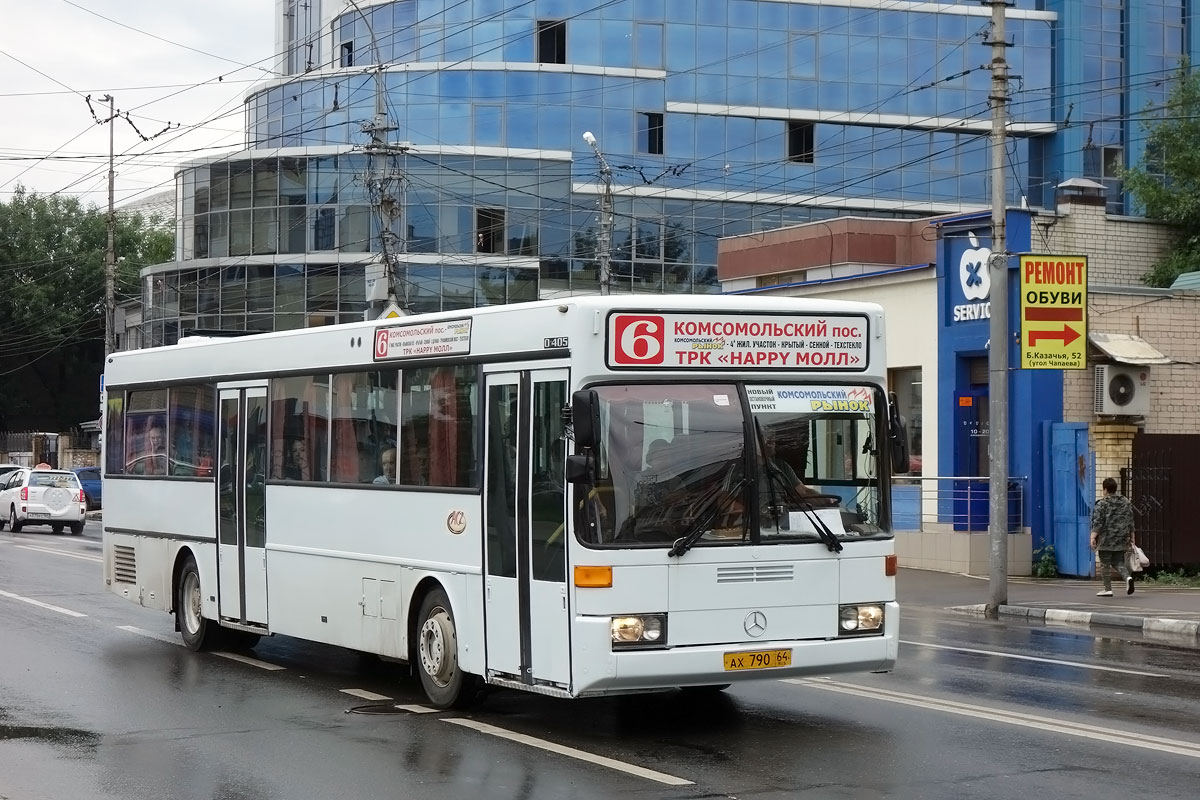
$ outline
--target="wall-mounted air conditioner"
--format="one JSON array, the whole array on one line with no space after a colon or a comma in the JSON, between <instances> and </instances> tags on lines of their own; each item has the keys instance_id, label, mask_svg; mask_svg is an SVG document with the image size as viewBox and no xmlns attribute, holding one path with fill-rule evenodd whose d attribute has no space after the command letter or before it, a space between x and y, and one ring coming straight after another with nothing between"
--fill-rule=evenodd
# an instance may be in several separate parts
<instances>
[{"instance_id":1,"label":"wall-mounted air conditioner","mask_svg":"<svg viewBox=\"0 0 1200 800\"><path fill-rule=\"evenodd\" d=\"M1150 412L1150 394L1149 390L1150 370L1149 366L1134 366L1119 364L1104 364L1095 366L1094 413L1103 415L1144 416Z\"/></svg>"}]
</instances>

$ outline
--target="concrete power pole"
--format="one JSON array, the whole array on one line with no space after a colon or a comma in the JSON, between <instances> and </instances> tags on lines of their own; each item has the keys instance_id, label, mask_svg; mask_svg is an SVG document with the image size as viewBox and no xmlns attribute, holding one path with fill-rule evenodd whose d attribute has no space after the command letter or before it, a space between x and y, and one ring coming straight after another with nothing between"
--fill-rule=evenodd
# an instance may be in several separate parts
<instances>
[{"instance_id":1,"label":"concrete power pole","mask_svg":"<svg viewBox=\"0 0 1200 800\"><path fill-rule=\"evenodd\" d=\"M598 160L603 187L600 232L598 248L600 294L607 295L611 293L611 274L610 265L612 241L613 211L612 170L600 149L594 135L589 131L585 131L582 138L593 150Z\"/></svg>"},{"instance_id":2,"label":"concrete power pole","mask_svg":"<svg viewBox=\"0 0 1200 800\"><path fill-rule=\"evenodd\" d=\"M996 616L1000 605L1007 604L1008 540L1008 358L1009 336L1008 305L1008 258L1006 240L1006 189L1005 180L1006 106L1009 101L1006 53L1005 12L1011 0L984 0L992 9L991 49L992 88L989 98L992 112L991 151L991 195L992 237L989 269L991 276L989 368L989 444L990 468L989 489L990 571L990 596L986 608L989 616Z\"/></svg>"},{"instance_id":3,"label":"concrete power pole","mask_svg":"<svg viewBox=\"0 0 1200 800\"><path fill-rule=\"evenodd\" d=\"M114 165L114 97L106 93L100 100L109 102L109 116L107 123L109 127L110 139L108 181L107 241L105 255L105 357L116 351L115 313L115 232L114 187L115 178Z\"/></svg>"},{"instance_id":4,"label":"concrete power pole","mask_svg":"<svg viewBox=\"0 0 1200 800\"><path fill-rule=\"evenodd\" d=\"M347 0L366 26L376 61L374 70L375 112L372 120L362 125L362 131L370 136L370 142L362 148L368 159L366 182L379 217L382 277L373 278L368 270L367 304L394 304L406 312L409 306L407 292L408 278L399 274L402 267L401 253L406 249L407 236L398 236L393 227L404 217L403 198L397 197L393 189L397 185L403 188L403 175L391 166L392 157L409 151L408 145L393 145L388 140L388 134L398 129L390 121L387 109L385 90L385 65L370 20L362 11L355 0ZM379 290L386 286L386 295Z\"/></svg>"}]
</instances>

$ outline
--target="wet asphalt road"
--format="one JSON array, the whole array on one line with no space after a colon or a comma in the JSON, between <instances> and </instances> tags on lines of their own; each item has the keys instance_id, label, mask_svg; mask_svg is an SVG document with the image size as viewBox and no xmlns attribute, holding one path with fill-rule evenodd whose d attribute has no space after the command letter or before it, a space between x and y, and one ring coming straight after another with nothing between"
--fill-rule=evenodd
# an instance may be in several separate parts
<instances>
[{"instance_id":1,"label":"wet asphalt road","mask_svg":"<svg viewBox=\"0 0 1200 800\"><path fill-rule=\"evenodd\" d=\"M167 615L139 608L104 592L100 584L98 525L81 538L29 532L0 534L0 798L503 798L843 798L1096 798L1140 796L1195 798L1200 765L1200 652L1190 648L1010 622L997 623L924 610L905 614L900 666L894 674L746 685L714 697L662 695L574 702L499 691L469 713L398 711L394 704L422 706L424 696L400 668L336 649L276 637L247 654L254 663L184 650ZM345 688L392 698L375 701L345 694ZM569 755L543 748L573 747Z\"/></svg>"}]
</instances>

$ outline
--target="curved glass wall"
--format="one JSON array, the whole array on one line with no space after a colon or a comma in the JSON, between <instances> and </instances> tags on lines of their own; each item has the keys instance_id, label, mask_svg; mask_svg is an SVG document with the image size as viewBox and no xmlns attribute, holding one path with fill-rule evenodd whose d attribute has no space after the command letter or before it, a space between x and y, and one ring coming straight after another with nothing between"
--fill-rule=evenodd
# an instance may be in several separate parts
<instances>
[{"instance_id":1,"label":"curved glass wall","mask_svg":"<svg viewBox=\"0 0 1200 800\"><path fill-rule=\"evenodd\" d=\"M360 319L365 306L363 267L378 260L380 229L367 186L362 124L374 117L378 61L390 65L381 78L394 141L412 145L390 165L401 176L399 286L416 310L454 308L598 290L599 166L581 133L592 131L613 170L614 194L610 263L613 291L717 292L717 239L845 214L914 217L988 203L987 124L965 132L954 120L988 120L987 16L819 3L717 0L671 3L661 0L413 0L360 4L323 25L321 69L313 68L311 20L289 27L291 80L252 93L247 100L248 153L188 166L179 172L177 263L146 270L146 342L168 343L188 328L269 330ZM1011 107L1015 123L1052 120L1050 20L1009 18L1011 68L1023 77ZM1011 140L1008 187L1012 203L1043 182L1045 143L1036 136ZM1017 9L1039 10L1044 0L1019 0Z\"/></svg>"}]
</instances>

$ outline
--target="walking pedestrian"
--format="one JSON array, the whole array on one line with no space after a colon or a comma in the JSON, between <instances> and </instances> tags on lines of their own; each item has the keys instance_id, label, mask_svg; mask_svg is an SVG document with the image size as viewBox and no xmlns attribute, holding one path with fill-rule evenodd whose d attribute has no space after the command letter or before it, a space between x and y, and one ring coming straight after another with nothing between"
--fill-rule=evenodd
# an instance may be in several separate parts
<instances>
[{"instance_id":1,"label":"walking pedestrian","mask_svg":"<svg viewBox=\"0 0 1200 800\"><path fill-rule=\"evenodd\" d=\"M1099 555L1100 570L1103 581L1103 590L1096 594L1101 597L1109 597L1113 595L1111 583L1111 568L1115 568L1126 584L1126 594L1134 593L1134 580L1128 569L1126 555L1134 547L1134 526L1132 505L1127 497L1117 494L1117 482L1110 477L1105 479L1102 484L1105 494L1096 504L1091 516L1091 546Z\"/></svg>"}]
</instances>

